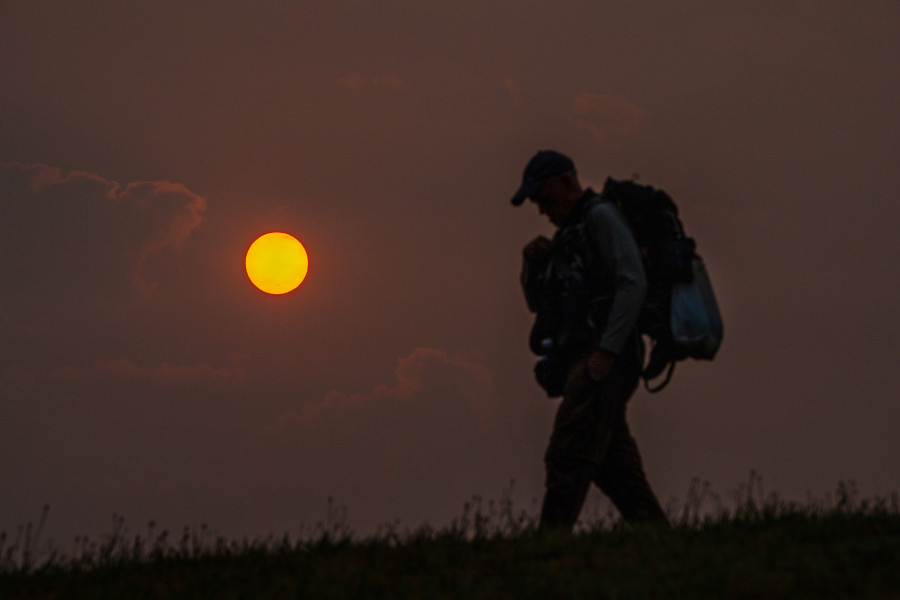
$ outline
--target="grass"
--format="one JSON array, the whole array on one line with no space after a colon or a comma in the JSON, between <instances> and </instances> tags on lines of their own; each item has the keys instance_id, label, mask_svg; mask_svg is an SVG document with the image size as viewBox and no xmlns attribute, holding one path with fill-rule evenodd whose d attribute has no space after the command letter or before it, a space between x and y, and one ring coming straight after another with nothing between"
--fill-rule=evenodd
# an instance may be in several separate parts
<instances>
[{"instance_id":1,"label":"grass","mask_svg":"<svg viewBox=\"0 0 900 600\"><path fill-rule=\"evenodd\" d=\"M23 529L14 541L0 541L0 598L323 598L900 598L900 512L897 498L858 501L853 484L840 484L834 496L800 505L762 494L759 478L752 472L750 480L723 500L697 480L678 514L672 513L673 527L634 526L597 516L571 534L537 532L533 515L514 510L509 499L486 503L477 498L466 504L460 517L443 529L422 528L401 532L396 522L368 538L357 539L331 505L327 519L295 541L287 537L235 542L216 537L206 526L197 531L185 529L176 541L166 532L129 536L121 518L114 519L113 531L96 542L81 540L71 556L49 551L39 559L35 550L40 526Z\"/></svg>"}]
</instances>

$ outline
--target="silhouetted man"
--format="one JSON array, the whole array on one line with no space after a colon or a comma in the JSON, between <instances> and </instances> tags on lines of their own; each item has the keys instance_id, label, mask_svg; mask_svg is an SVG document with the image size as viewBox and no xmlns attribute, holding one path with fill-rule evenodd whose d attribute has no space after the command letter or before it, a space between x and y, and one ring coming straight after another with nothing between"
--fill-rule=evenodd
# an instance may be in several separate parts
<instances>
[{"instance_id":1,"label":"silhouetted man","mask_svg":"<svg viewBox=\"0 0 900 600\"><path fill-rule=\"evenodd\" d=\"M643 346L635 327L648 286L639 250L627 224L617 207L589 188L582 189L572 160L556 151L540 151L527 163L521 185L511 202L517 207L529 198L558 229L552 240L539 236L524 247L522 282L529 308L538 313L530 344L535 353L547 356L535 371L550 396L562 396L545 456L546 484L540 527L571 529L578 517L592 481L609 497L626 520L663 520L667 519L646 479L639 451L626 423L626 404L638 385L643 363Z\"/></svg>"}]
</instances>

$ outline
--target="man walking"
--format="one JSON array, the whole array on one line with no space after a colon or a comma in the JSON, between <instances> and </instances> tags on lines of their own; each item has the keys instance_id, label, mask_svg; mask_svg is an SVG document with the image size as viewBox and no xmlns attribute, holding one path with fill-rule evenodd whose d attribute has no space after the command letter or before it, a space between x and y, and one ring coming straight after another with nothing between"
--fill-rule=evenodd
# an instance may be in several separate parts
<instances>
[{"instance_id":1,"label":"man walking","mask_svg":"<svg viewBox=\"0 0 900 600\"><path fill-rule=\"evenodd\" d=\"M548 357L539 364L538 377L550 396L562 395L545 459L546 485L540 527L570 530L578 517L592 481L609 497L626 520L666 521L665 515L647 481L637 446L625 420L627 402L637 387L643 364L643 346L635 327L648 287L639 250L625 219L613 203L580 184L571 158L549 149L537 153L526 166L521 186L511 200L516 207L529 198L558 229L552 240L541 235L525 246L522 282L529 308L538 314L531 341L532 350Z\"/></svg>"}]
</instances>

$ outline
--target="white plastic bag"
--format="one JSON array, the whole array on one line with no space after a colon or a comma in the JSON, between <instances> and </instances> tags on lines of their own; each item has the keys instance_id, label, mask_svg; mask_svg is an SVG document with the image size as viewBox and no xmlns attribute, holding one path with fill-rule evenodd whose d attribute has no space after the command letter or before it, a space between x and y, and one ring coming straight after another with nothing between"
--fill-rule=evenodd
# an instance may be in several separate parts
<instances>
[{"instance_id":1,"label":"white plastic bag","mask_svg":"<svg viewBox=\"0 0 900 600\"><path fill-rule=\"evenodd\" d=\"M722 341L723 335L723 325L711 284L703 262L699 256L695 256L692 261L693 279L690 283L676 283L672 291L671 314L671 328L676 343L692 358L709 360L713 359Z\"/></svg>"}]
</instances>

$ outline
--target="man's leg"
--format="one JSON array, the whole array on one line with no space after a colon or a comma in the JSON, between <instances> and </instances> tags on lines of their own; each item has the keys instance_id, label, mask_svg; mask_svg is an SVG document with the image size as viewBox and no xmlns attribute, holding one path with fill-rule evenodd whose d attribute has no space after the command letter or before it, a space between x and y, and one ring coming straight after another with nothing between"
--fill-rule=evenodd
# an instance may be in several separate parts
<instances>
[{"instance_id":1,"label":"man's leg","mask_svg":"<svg viewBox=\"0 0 900 600\"><path fill-rule=\"evenodd\" d=\"M610 498L625 520L630 521L646 520L651 521L666 521L666 516L648 482L637 445L626 422L627 403L639 385L642 367L642 352L630 343L623 352L619 366L611 383L610 396L612 400L609 417L609 441L603 454L598 456L598 467L594 472L593 482Z\"/></svg>"},{"instance_id":2,"label":"man's leg","mask_svg":"<svg viewBox=\"0 0 900 600\"><path fill-rule=\"evenodd\" d=\"M540 529L556 529L570 531L577 520L586 497L591 481L588 470L580 461L566 461L564 457L547 457L546 462L546 489L541 511L540 524Z\"/></svg>"},{"instance_id":3,"label":"man's leg","mask_svg":"<svg viewBox=\"0 0 900 600\"><path fill-rule=\"evenodd\" d=\"M570 530L578 518L587 494L591 481L602 462L613 435L617 404L622 395L621 368L615 365L607 378L600 383L589 378L586 358L576 362L571 368L566 382L563 400L558 408L550 441L545 457L546 473L546 488L540 522L541 528L556 528Z\"/></svg>"},{"instance_id":4,"label":"man's leg","mask_svg":"<svg viewBox=\"0 0 900 600\"><path fill-rule=\"evenodd\" d=\"M623 414L614 432L604 460L594 481L606 495L610 498L625 520L634 522L639 521L652 521L665 522L667 518L647 480L638 448L624 418L624 409Z\"/></svg>"}]
</instances>

